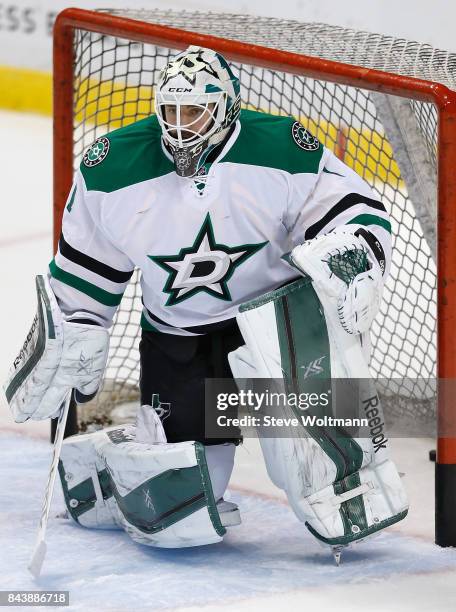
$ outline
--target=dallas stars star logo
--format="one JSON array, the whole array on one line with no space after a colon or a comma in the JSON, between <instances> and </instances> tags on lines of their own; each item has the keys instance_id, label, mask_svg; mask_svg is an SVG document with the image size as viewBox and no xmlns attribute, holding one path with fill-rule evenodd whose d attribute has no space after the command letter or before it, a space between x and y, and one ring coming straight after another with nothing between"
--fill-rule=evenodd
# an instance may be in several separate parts
<instances>
[{"instance_id":1,"label":"dallas stars star logo","mask_svg":"<svg viewBox=\"0 0 456 612\"><path fill-rule=\"evenodd\" d=\"M166 271L169 275L162 291L169 294L166 306L171 306L179 303L200 292L204 292L216 298L228 301L232 300L227 283L232 276L236 268L266 245L268 241L255 244L248 244L232 247L216 243L209 212L192 246L181 249L178 255L160 256L147 255L148 257Z\"/></svg>"}]
</instances>

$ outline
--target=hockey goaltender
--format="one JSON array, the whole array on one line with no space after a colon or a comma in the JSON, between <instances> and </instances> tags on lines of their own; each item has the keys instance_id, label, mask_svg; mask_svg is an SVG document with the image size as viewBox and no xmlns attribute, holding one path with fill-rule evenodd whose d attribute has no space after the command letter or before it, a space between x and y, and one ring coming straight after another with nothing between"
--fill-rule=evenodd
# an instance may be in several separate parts
<instances>
[{"instance_id":1,"label":"hockey goaltender","mask_svg":"<svg viewBox=\"0 0 456 612\"><path fill-rule=\"evenodd\" d=\"M141 544L160 547L185 547L220 542L229 527L241 521L238 506L222 499L230 479L238 438L207 439L204 424L204 381L208 378L281 378L299 386L304 376L368 379L369 329L380 303L384 281L390 266L391 227L385 208L366 183L293 118L241 109L240 82L224 58L210 49L191 47L171 60L161 73L155 89L156 114L98 138L84 155L67 200L58 250L47 274L37 277L38 310L34 325L15 362L4 389L15 421L56 417L72 388L79 404L94 396L101 382L108 355L109 327L134 269L140 268L143 306L140 357L140 401L137 423L66 438L61 449L59 472L69 514L79 524L89 528L119 527ZM271 481L286 492L292 509L313 535L336 550L385 528L407 515L407 498L386 444L375 450L370 436L355 438L321 426L303 437L260 440Z\"/></svg>"}]
</instances>

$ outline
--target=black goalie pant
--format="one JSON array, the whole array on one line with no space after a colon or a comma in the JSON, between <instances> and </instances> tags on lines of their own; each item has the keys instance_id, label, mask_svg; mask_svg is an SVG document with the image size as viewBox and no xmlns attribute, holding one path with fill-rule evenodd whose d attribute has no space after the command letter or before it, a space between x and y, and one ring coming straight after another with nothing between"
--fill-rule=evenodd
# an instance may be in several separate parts
<instances>
[{"instance_id":1,"label":"black goalie pant","mask_svg":"<svg viewBox=\"0 0 456 612\"><path fill-rule=\"evenodd\" d=\"M208 445L226 442L239 442L239 438L221 439L205 439L205 378L224 378L232 380L232 376L227 357L228 353L245 343L235 320L229 320L222 329L198 336L180 336L155 332L143 331L140 346L140 362L141 366L140 387L142 404L151 405L152 394L158 394L161 402L170 404L170 414L162 420L168 442L198 441ZM233 380L233 392L237 389ZM206 408L216 410L214 405Z\"/></svg>"}]
</instances>

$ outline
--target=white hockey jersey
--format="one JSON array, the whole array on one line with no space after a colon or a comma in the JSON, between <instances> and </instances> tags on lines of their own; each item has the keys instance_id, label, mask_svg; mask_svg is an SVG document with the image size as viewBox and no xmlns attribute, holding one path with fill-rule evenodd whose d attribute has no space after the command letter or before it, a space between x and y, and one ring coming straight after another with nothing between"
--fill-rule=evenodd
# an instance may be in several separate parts
<instances>
[{"instance_id":1,"label":"white hockey jersey","mask_svg":"<svg viewBox=\"0 0 456 612\"><path fill-rule=\"evenodd\" d=\"M184 335L203 333L216 323L235 317L240 304L276 288L299 275L283 258L297 244L345 224L364 226L379 240L384 252L388 271L391 246L391 228L385 208L365 182L293 119L244 110L229 139L215 161L206 168L207 174L201 179L182 178L175 173L172 159L162 145L160 128L156 117L152 116L99 138L85 154L67 201L58 252L50 265L51 285L65 314L84 313L109 327L134 269L140 268L143 302L143 328Z\"/></svg>"}]
</instances>

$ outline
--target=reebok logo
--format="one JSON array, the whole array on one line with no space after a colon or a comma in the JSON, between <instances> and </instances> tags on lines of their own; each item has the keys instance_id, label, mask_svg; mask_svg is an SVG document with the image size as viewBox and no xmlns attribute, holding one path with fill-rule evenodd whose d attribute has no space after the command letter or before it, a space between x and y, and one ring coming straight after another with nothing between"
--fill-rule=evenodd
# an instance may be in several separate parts
<instances>
[{"instance_id":1,"label":"reebok logo","mask_svg":"<svg viewBox=\"0 0 456 612\"><path fill-rule=\"evenodd\" d=\"M28 333L25 341L18 355L14 360L13 365L16 370L21 364L22 360L26 358L28 354L29 343L33 340L35 332L38 326L38 315L35 315L32 325Z\"/></svg>"},{"instance_id":2,"label":"reebok logo","mask_svg":"<svg viewBox=\"0 0 456 612\"><path fill-rule=\"evenodd\" d=\"M379 410L377 407L379 403L379 399L376 395L374 396L362 401L365 412L368 419L368 424L373 445L375 454L382 448L386 449L388 440L384 434L384 423L379 415Z\"/></svg>"}]
</instances>

